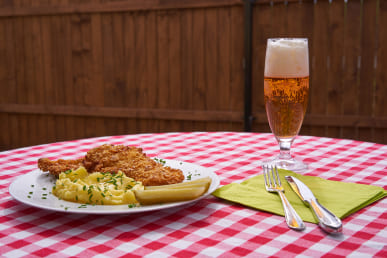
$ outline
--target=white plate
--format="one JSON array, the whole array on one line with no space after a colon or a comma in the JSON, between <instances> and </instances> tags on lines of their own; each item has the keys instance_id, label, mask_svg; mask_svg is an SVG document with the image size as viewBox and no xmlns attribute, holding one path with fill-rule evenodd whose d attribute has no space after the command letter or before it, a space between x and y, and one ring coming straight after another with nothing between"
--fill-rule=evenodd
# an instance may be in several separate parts
<instances>
[{"instance_id":1,"label":"white plate","mask_svg":"<svg viewBox=\"0 0 387 258\"><path fill-rule=\"evenodd\" d=\"M74 213L93 214L125 214L150 211L175 207L195 202L209 195L218 188L220 181L215 172L210 169L197 165L180 161L166 160L166 166L181 169L185 176L185 181L193 180L209 176L212 180L211 184L207 192L199 198L193 200L182 202L178 202L156 205L149 205L131 208L127 205L83 205L76 203L60 200L54 195L51 192L56 180L54 176L42 172L38 169L21 176L11 183L9 190L12 197L25 204L44 209L55 211Z\"/></svg>"}]
</instances>

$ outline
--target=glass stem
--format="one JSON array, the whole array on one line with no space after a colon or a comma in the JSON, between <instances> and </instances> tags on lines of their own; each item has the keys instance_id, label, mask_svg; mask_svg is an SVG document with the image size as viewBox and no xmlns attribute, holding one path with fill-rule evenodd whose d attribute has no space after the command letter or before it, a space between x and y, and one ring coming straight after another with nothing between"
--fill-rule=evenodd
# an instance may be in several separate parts
<instances>
[{"instance_id":1,"label":"glass stem","mask_svg":"<svg viewBox=\"0 0 387 258\"><path fill-rule=\"evenodd\" d=\"M290 139L283 140L285 139L279 139L278 141L280 149L279 159L291 159L291 156L290 151L292 143L294 138L291 139L289 140Z\"/></svg>"}]
</instances>

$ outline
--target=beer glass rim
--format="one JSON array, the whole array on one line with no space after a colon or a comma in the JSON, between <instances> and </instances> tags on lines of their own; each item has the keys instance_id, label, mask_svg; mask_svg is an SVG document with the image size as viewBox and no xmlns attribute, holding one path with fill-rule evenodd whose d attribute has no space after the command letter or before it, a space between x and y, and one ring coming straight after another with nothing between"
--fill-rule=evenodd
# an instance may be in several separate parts
<instances>
[{"instance_id":1,"label":"beer glass rim","mask_svg":"<svg viewBox=\"0 0 387 258\"><path fill-rule=\"evenodd\" d=\"M276 37L274 38L268 38L268 41L272 41L283 40L301 40L308 41L308 38L302 37L303 38L291 37Z\"/></svg>"}]
</instances>

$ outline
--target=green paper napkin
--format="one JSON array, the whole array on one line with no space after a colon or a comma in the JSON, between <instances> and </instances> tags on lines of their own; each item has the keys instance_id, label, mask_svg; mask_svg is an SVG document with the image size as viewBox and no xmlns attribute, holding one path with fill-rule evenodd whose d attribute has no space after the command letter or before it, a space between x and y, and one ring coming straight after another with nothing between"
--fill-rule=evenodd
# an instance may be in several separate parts
<instances>
[{"instance_id":1,"label":"green paper napkin","mask_svg":"<svg viewBox=\"0 0 387 258\"><path fill-rule=\"evenodd\" d=\"M293 176L299 179L309 187L319 202L337 216L342 219L374 202L387 196L387 191L380 187L369 185L341 182L328 180L317 177L300 175L290 171L279 169L279 173L282 184L285 189L285 194L289 201L304 221L318 223L312 212L294 192L290 187L284 177L286 175ZM259 175L246 180L241 183L232 183L219 188L213 192L214 196L260 210L284 216L284 213L280 198L277 193L268 193L265 188L263 175Z\"/></svg>"}]
</instances>

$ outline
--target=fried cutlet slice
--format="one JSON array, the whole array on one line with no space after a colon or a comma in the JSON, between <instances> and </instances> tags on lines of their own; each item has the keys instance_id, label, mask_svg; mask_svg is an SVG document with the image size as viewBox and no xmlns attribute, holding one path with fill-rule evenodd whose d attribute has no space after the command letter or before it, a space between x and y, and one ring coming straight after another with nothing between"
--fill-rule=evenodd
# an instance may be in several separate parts
<instances>
[{"instance_id":1,"label":"fried cutlet slice","mask_svg":"<svg viewBox=\"0 0 387 258\"><path fill-rule=\"evenodd\" d=\"M85 157L77 160L65 160L61 159L54 161L47 158L42 158L38 160L38 167L43 171L47 171L51 174L58 176L60 173L71 169L74 170L83 165L89 173L96 172L107 172L116 173L120 170L129 177L141 182L145 186L163 185L170 184L179 183L183 181L184 177L183 173L180 169L176 169L166 166L148 157L140 148L121 145L112 145L106 144L88 151Z\"/></svg>"},{"instance_id":2,"label":"fried cutlet slice","mask_svg":"<svg viewBox=\"0 0 387 258\"><path fill-rule=\"evenodd\" d=\"M55 161L53 161L47 158L40 158L38 161L38 165L39 169L45 172L47 172L47 171L51 174L57 176L62 172L64 172L68 170L75 170L81 166L83 166L83 158L74 160L69 160L59 159Z\"/></svg>"},{"instance_id":3,"label":"fried cutlet slice","mask_svg":"<svg viewBox=\"0 0 387 258\"><path fill-rule=\"evenodd\" d=\"M184 177L183 173L180 169L176 169L166 166L150 158L143 152L141 148L119 145L110 145L106 144L88 151L83 161L84 167L90 172L107 172L116 173L120 170L129 177L141 182L145 186L163 185L170 184L179 183L183 181Z\"/></svg>"}]
</instances>

